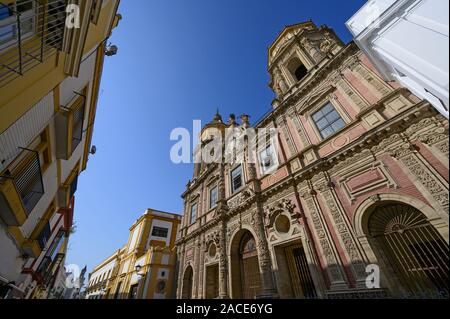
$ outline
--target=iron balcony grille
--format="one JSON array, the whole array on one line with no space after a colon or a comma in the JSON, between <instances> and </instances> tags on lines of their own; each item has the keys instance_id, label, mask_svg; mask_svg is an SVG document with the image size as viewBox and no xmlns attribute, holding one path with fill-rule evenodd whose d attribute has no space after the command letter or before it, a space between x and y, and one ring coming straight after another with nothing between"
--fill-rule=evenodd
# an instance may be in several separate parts
<instances>
[{"instance_id":1,"label":"iron balcony grille","mask_svg":"<svg viewBox=\"0 0 450 319\"><path fill-rule=\"evenodd\" d=\"M78 178L78 174L71 183L70 186L69 194L69 198L71 198L71 200L72 200L77 190Z\"/></svg>"},{"instance_id":2,"label":"iron balcony grille","mask_svg":"<svg viewBox=\"0 0 450 319\"><path fill-rule=\"evenodd\" d=\"M34 67L40 64L62 50L66 16L66 0L19 0L10 4L0 3L0 88L17 78L21 76Z\"/></svg>"},{"instance_id":3,"label":"iron balcony grille","mask_svg":"<svg viewBox=\"0 0 450 319\"><path fill-rule=\"evenodd\" d=\"M48 286L52 280L54 280L58 270L63 261L65 257L65 253L58 253L48 269L44 275L43 279L45 287L46 286Z\"/></svg>"},{"instance_id":4,"label":"iron balcony grille","mask_svg":"<svg viewBox=\"0 0 450 319\"><path fill-rule=\"evenodd\" d=\"M47 242L51 235L51 230L50 225L51 224L47 223L46 224L41 232L38 237L37 240L41 249L44 249L47 243Z\"/></svg>"},{"instance_id":5,"label":"iron balcony grille","mask_svg":"<svg viewBox=\"0 0 450 319\"><path fill-rule=\"evenodd\" d=\"M7 170L2 177L12 179L24 207L26 214L29 215L42 197L44 193L44 187L42 178L40 161L38 152L28 150L24 150L19 157L23 159L17 163L14 167Z\"/></svg>"}]
</instances>

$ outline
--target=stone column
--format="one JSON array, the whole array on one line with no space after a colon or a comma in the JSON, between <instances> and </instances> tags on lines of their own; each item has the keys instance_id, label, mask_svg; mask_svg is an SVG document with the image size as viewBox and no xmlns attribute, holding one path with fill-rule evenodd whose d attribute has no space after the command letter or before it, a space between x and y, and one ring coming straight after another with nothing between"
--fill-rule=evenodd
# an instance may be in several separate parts
<instances>
[{"instance_id":1,"label":"stone column","mask_svg":"<svg viewBox=\"0 0 450 319\"><path fill-rule=\"evenodd\" d=\"M182 298L183 275L184 273L184 257L185 249L184 244L181 244L178 249L178 258L179 268L178 279L177 294L177 298L180 299Z\"/></svg>"},{"instance_id":2,"label":"stone column","mask_svg":"<svg viewBox=\"0 0 450 319\"><path fill-rule=\"evenodd\" d=\"M201 274L200 269L200 239L198 236L195 240L194 245L193 245L195 249L194 264L193 293L193 298L198 300L199 296L198 298L199 283Z\"/></svg>"},{"instance_id":3,"label":"stone column","mask_svg":"<svg viewBox=\"0 0 450 319\"><path fill-rule=\"evenodd\" d=\"M205 253L205 241L204 234L201 234L200 245L199 244L200 255L199 274L198 289L198 293L197 297L200 299L204 299L203 290L204 269Z\"/></svg>"},{"instance_id":4,"label":"stone column","mask_svg":"<svg viewBox=\"0 0 450 319\"><path fill-rule=\"evenodd\" d=\"M261 198L260 197L261 188L258 179L257 181L256 167L254 163L247 163L250 182L255 192L256 209L252 213L252 223L256 232L257 238L255 238L257 244L258 258L261 277L262 290L257 298L265 299L269 299L278 297L277 290L274 281L272 267L272 262L264 226L264 211Z\"/></svg>"},{"instance_id":5,"label":"stone column","mask_svg":"<svg viewBox=\"0 0 450 319\"><path fill-rule=\"evenodd\" d=\"M225 197L225 165L223 162L219 164L219 181L218 198L217 215L220 220L219 243L219 299L229 299L228 276L228 270L227 247L227 242L226 240L227 236L226 232L227 232L226 222L227 220L228 206Z\"/></svg>"}]
</instances>

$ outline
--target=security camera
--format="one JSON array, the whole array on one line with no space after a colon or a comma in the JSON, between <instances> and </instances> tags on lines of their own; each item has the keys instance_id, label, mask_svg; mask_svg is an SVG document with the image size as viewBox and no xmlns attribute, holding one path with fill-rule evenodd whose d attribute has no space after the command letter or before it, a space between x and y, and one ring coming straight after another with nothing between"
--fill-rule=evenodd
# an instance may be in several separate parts
<instances>
[{"instance_id":1,"label":"security camera","mask_svg":"<svg viewBox=\"0 0 450 319\"><path fill-rule=\"evenodd\" d=\"M95 155L97 151L97 147L94 145L91 147L90 154Z\"/></svg>"},{"instance_id":2,"label":"security camera","mask_svg":"<svg viewBox=\"0 0 450 319\"><path fill-rule=\"evenodd\" d=\"M107 47L105 51L105 55L108 56L112 56L116 55L118 51L118 47L115 45L111 45L107 46Z\"/></svg>"}]
</instances>

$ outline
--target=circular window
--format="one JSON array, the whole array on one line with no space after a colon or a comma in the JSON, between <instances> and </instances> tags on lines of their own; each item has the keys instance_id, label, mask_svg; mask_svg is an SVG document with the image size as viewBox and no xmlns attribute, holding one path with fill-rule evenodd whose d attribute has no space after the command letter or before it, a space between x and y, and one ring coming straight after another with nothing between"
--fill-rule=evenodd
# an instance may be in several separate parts
<instances>
[{"instance_id":1,"label":"circular window","mask_svg":"<svg viewBox=\"0 0 450 319\"><path fill-rule=\"evenodd\" d=\"M290 221L288 217L284 215L281 215L277 217L275 221L275 228L278 233L280 233L285 234L289 232L290 228Z\"/></svg>"},{"instance_id":2,"label":"circular window","mask_svg":"<svg viewBox=\"0 0 450 319\"><path fill-rule=\"evenodd\" d=\"M212 259L213 258L215 257L217 252L215 244L211 244L210 248L209 249L209 255Z\"/></svg>"}]
</instances>

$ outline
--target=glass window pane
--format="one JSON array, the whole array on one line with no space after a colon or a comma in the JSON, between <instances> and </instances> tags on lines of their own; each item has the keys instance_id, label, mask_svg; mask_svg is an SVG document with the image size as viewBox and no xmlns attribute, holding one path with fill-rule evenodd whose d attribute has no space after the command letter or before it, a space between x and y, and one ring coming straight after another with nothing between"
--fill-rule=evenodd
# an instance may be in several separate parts
<instances>
[{"instance_id":1,"label":"glass window pane","mask_svg":"<svg viewBox=\"0 0 450 319\"><path fill-rule=\"evenodd\" d=\"M327 125L328 127L328 122L325 117L324 119L323 117L323 119L319 121L316 123L319 130L321 130L325 128Z\"/></svg>"},{"instance_id":2,"label":"glass window pane","mask_svg":"<svg viewBox=\"0 0 450 319\"><path fill-rule=\"evenodd\" d=\"M341 120L343 119L339 119L339 120L332 124L332 127L335 132L341 129L345 126L345 123Z\"/></svg>"},{"instance_id":3,"label":"glass window pane","mask_svg":"<svg viewBox=\"0 0 450 319\"><path fill-rule=\"evenodd\" d=\"M334 110L326 116L326 120L327 119L329 123L332 123L339 119L340 119L340 117L338 113L336 113L338 112Z\"/></svg>"},{"instance_id":4,"label":"glass window pane","mask_svg":"<svg viewBox=\"0 0 450 319\"><path fill-rule=\"evenodd\" d=\"M333 106L329 103L323 107L322 110L323 114L325 115L333 111L334 111L334 110Z\"/></svg>"},{"instance_id":5,"label":"glass window pane","mask_svg":"<svg viewBox=\"0 0 450 319\"><path fill-rule=\"evenodd\" d=\"M330 127L328 127L323 130L321 132L323 138L326 138L334 133L333 129Z\"/></svg>"},{"instance_id":6,"label":"glass window pane","mask_svg":"<svg viewBox=\"0 0 450 319\"><path fill-rule=\"evenodd\" d=\"M218 195L218 190L217 186L215 187L213 187L210 191L210 208L212 208L216 206L217 205Z\"/></svg>"},{"instance_id":7,"label":"glass window pane","mask_svg":"<svg viewBox=\"0 0 450 319\"><path fill-rule=\"evenodd\" d=\"M237 168L233 170L231 174L233 179L239 175L241 175L241 166L237 167Z\"/></svg>"},{"instance_id":8,"label":"glass window pane","mask_svg":"<svg viewBox=\"0 0 450 319\"><path fill-rule=\"evenodd\" d=\"M195 222L197 218L197 204L193 204L191 207L191 216L190 220L191 224L195 223Z\"/></svg>"},{"instance_id":9,"label":"glass window pane","mask_svg":"<svg viewBox=\"0 0 450 319\"><path fill-rule=\"evenodd\" d=\"M319 111L313 115L314 122L315 121L316 121L320 120L323 116L321 109L320 111Z\"/></svg>"}]
</instances>

